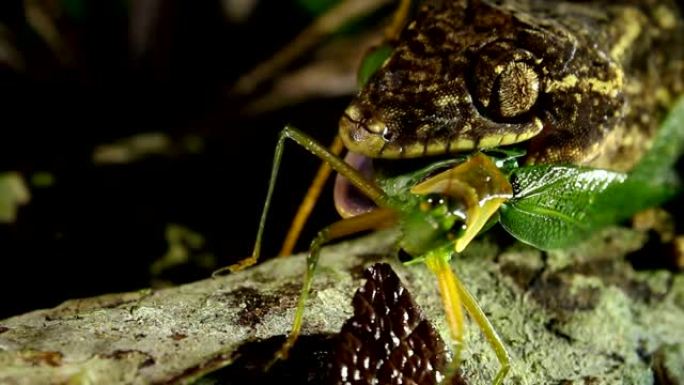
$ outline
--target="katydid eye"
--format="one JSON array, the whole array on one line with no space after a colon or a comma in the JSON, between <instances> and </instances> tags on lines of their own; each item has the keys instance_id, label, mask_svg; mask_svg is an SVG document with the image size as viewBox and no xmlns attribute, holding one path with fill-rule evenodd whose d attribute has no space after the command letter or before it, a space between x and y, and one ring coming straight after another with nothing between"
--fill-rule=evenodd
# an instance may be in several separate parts
<instances>
[{"instance_id":1,"label":"katydid eye","mask_svg":"<svg viewBox=\"0 0 684 385\"><path fill-rule=\"evenodd\" d=\"M445 205L447 203L444 196L439 194L429 194L425 196L424 204L425 202L425 207L429 210Z\"/></svg>"},{"instance_id":2,"label":"katydid eye","mask_svg":"<svg viewBox=\"0 0 684 385\"><path fill-rule=\"evenodd\" d=\"M451 201L448 197L441 194L435 193L431 193L424 196L421 201L419 207L421 211L426 213L441 208L441 211L446 212L450 212L450 205Z\"/></svg>"},{"instance_id":3,"label":"katydid eye","mask_svg":"<svg viewBox=\"0 0 684 385\"><path fill-rule=\"evenodd\" d=\"M443 214L456 217L465 220L466 214L466 208L462 201L445 195L433 193L426 195L421 203L420 208L423 212L428 212L439 208L443 208Z\"/></svg>"}]
</instances>

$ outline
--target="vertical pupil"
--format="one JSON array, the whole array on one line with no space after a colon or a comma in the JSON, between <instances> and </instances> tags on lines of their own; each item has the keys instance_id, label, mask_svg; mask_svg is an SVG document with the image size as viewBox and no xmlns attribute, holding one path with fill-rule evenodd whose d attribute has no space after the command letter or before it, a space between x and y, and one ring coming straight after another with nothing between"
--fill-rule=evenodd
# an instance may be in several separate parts
<instances>
[{"instance_id":1,"label":"vertical pupil","mask_svg":"<svg viewBox=\"0 0 684 385\"><path fill-rule=\"evenodd\" d=\"M540 83L539 78L535 70L528 63L516 61L510 61L497 80L497 86L492 97L497 99L498 109L498 114L505 118L512 118L522 114L530 110L536 102L539 93Z\"/></svg>"}]
</instances>

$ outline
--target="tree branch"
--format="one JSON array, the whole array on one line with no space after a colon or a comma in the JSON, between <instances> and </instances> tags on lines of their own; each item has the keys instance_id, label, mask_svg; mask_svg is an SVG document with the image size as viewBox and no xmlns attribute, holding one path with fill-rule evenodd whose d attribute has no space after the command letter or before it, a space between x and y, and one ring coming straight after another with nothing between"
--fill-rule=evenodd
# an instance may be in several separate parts
<instances>
[{"instance_id":1,"label":"tree branch","mask_svg":"<svg viewBox=\"0 0 684 385\"><path fill-rule=\"evenodd\" d=\"M588 383L595 384L650 383L654 377L665 383L684 383L684 276L664 270L636 272L624 257L643 246L646 235L625 229L611 229L573 250L546 253L518 244L505 248L485 239L472 245L451 263L480 304L511 353L513 365L505 383ZM270 260L254 268L235 274L156 291L147 290L68 301L52 309L40 310L0 321L0 383L21 384L93 383L104 384L184 383L231 361L240 345L288 333L304 270L304 259L300 256ZM335 334L352 312L350 300L358 285L363 267L388 255L397 234L385 232L325 249L305 318L304 334ZM403 266L393 258L388 259L428 318L448 342L448 335L434 278L423 266ZM462 374L469 384L489 384L498 367L495 356L475 326L468 322Z\"/></svg>"}]
</instances>

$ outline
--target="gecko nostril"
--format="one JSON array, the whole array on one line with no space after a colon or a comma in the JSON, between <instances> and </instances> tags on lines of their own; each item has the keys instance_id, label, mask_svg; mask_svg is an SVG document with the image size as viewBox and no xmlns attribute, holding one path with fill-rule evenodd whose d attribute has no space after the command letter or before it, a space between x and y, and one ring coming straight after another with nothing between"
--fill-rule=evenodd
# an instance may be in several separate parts
<instances>
[{"instance_id":1,"label":"gecko nostril","mask_svg":"<svg viewBox=\"0 0 684 385\"><path fill-rule=\"evenodd\" d=\"M396 136L396 132L389 130L386 126L383 132L382 133L382 139L388 142L392 142L395 138Z\"/></svg>"}]
</instances>

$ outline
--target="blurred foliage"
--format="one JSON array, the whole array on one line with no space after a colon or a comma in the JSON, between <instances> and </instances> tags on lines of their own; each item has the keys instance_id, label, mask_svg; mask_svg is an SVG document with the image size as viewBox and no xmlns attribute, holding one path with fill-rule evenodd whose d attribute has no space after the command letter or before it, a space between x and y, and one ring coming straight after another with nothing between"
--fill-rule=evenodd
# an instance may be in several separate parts
<instances>
[{"instance_id":1,"label":"blurred foliage","mask_svg":"<svg viewBox=\"0 0 684 385\"><path fill-rule=\"evenodd\" d=\"M339 0L296 0L297 4L313 16L319 15L329 10L335 5L341 1Z\"/></svg>"},{"instance_id":2,"label":"blurred foliage","mask_svg":"<svg viewBox=\"0 0 684 385\"><path fill-rule=\"evenodd\" d=\"M155 260L150 266L150 273L155 281L155 286L167 285L171 282L163 282L162 275L172 269L177 268L181 268L185 265L193 264L208 270L216 268L216 260L215 256L205 251L206 241L202 235L182 225L176 224L167 224L165 231L165 236L168 246L166 253L159 259Z\"/></svg>"},{"instance_id":3,"label":"blurred foliage","mask_svg":"<svg viewBox=\"0 0 684 385\"><path fill-rule=\"evenodd\" d=\"M4 265L0 291L12 288L6 277L31 275L31 279L54 290L37 292L27 291L0 307L0 318L37 308L54 306L67 298L95 295L100 293L131 290L158 282L181 283L210 276L213 255L223 264L242 258L251 248L256 222L253 214L262 204L261 192L273 150L268 140L287 122L299 123L311 130L323 127L321 137L332 136L342 101L321 103L248 116L243 111L254 95L235 95L228 92L236 79L288 42L310 23L313 17L293 1L278 2L252 1L245 18L237 22L228 15L238 1L187 2L183 1L9 0L0 2L0 79L3 99L0 208L2 220L13 223L0 226L0 240ZM289 161L297 171L291 175L292 188L281 196L281 202L298 200L308 184L307 157L294 155ZM168 237L166 225L177 224L204 238L203 246L196 250L187 239ZM154 279L149 271L156 258L176 256L184 246L189 263L156 263L152 269L160 274ZM280 204L274 210L279 217L289 217L292 205ZM264 246L270 255L277 246L277 236ZM332 208L319 214L319 223L335 214ZM339 75L352 84L354 71ZM106 265L103 273L91 274L90 269ZM297 62L297 69L306 67L308 56ZM275 233L286 226L275 224Z\"/></svg>"},{"instance_id":4,"label":"blurred foliage","mask_svg":"<svg viewBox=\"0 0 684 385\"><path fill-rule=\"evenodd\" d=\"M0 173L0 223L10 223L15 221L20 204L21 205L27 204L30 200L30 193L22 176L22 175L16 172L6 172L4 173Z\"/></svg>"},{"instance_id":5,"label":"blurred foliage","mask_svg":"<svg viewBox=\"0 0 684 385\"><path fill-rule=\"evenodd\" d=\"M62 0L61 3L64 10L67 15L72 19L78 21L83 21L86 16L86 0Z\"/></svg>"},{"instance_id":6,"label":"blurred foliage","mask_svg":"<svg viewBox=\"0 0 684 385\"><path fill-rule=\"evenodd\" d=\"M363 86L377 70L381 67L384 62L391 54L393 50L392 46L388 44L383 44L376 47L369 52L364 58L358 72L358 82L359 86Z\"/></svg>"}]
</instances>

